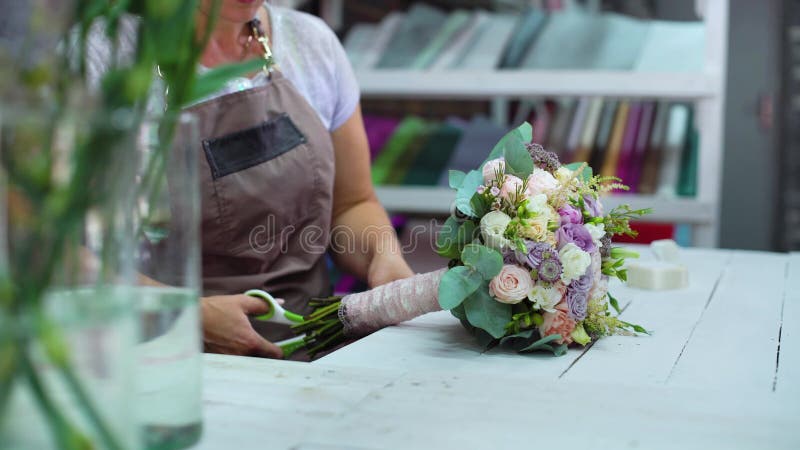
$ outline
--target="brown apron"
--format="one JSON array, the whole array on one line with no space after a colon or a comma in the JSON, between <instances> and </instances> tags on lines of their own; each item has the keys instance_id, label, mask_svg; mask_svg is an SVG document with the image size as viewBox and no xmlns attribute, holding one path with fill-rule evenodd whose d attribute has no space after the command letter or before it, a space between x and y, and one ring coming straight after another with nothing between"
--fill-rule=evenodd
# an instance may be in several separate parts
<instances>
[{"instance_id":1,"label":"brown apron","mask_svg":"<svg viewBox=\"0 0 800 450\"><path fill-rule=\"evenodd\" d=\"M329 244L331 220L334 172L334 153L330 135L312 107L286 78L276 71L267 85L222 96L188 108L196 116L202 145L199 149L202 216L202 271L204 295L240 294L254 287L286 300L286 309L303 314L310 312L308 298L329 295L331 290L324 254ZM294 336L287 326L253 321L254 327L268 340L277 341Z\"/></svg>"}]
</instances>

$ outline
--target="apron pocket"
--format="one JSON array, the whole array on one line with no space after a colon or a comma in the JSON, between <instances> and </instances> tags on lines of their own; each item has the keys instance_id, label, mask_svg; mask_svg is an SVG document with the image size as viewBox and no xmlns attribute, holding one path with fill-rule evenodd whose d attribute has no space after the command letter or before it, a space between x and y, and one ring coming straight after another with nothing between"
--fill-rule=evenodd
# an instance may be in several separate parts
<instances>
[{"instance_id":1,"label":"apron pocket","mask_svg":"<svg viewBox=\"0 0 800 450\"><path fill-rule=\"evenodd\" d=\"M279 156L306 142L306 138L295 125L286 113L254 127L217 138L204 140L203 147L214 180L249 168L263 163Z\"/></svg>"}]
</instances>

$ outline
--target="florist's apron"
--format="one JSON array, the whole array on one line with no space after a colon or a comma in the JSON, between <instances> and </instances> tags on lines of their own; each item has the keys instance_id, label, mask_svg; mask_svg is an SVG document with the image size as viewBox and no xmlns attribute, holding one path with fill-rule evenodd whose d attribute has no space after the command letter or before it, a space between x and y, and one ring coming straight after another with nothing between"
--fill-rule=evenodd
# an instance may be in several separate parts
<instances>
[{"instance_id":1,"label":"florist's apron","mask_svg":"<svg viewBox=\"0 0 800 450\"><path fill-rule=\"evenodd\" d=\"M307 302L309 298L330 295L331 290L324 254L329 243L334 175L334 154L330 135L311 106L287 79L276 70L267 85L222 96L188 108L197 118L202 146L199 150L202 217L202 271L204 295L240 294L250 289L263 289L276 297L286 299L286 309L304 314L310 311ZM272 342L294 336L287 326L252 321L256 330Z\"/></svg>"}]
</instances>

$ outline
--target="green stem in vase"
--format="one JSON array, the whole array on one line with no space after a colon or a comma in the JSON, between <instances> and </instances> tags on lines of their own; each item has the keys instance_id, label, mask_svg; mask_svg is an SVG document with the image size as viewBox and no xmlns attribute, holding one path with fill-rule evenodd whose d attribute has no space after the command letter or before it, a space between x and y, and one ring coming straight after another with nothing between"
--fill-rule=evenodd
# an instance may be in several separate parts
<instances>
[{"instance_id":1,"label":"green stem in vase","mask_svg":"<svg viewBox=\"0 0 800 450\"><path fill-rule=\"evenodd\" d=\"M20 354L20 366L30 385L33 394L39 405L44 413L53 435L54 442L62 449L66 450L91 449L92 445L87 437L79 433L75 427L70 425L66 418L62 415L57 406L47 392L36 370L28 352L30 352L30 347L26 344L23 351Z\"/></svg>"},{"instance_id":2,"label":"green stem in vase","mask_svg":"<svg viewBox=\"0 0 800 450\"><path fill-rule=\"evenodd\" d=\"M98 410L83 384L76 374L68 356L69 350L65 343L66 341L56 325L48 322L43 317L39 319L43 325L40 333L48 358L54 365L66 385L77 400L77 405L88 419L97 432L106 449L111 450L119 450L123 448L117 440Z\"/></svg>"}]
</instances>

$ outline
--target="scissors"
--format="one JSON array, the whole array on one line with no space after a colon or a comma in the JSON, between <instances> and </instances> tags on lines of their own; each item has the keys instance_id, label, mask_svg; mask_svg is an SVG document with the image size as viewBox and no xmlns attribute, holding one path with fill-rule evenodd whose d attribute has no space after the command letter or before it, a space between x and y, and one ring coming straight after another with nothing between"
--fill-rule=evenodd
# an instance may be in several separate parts
<instances>
[{"instance_id":1,"label":"scissors","mask_svg":"<svg viewBox=\"0 0 800 450\"><path fill-rule=\"evenodd\" d=\"M263 300L269 308L269 311L265 314L255 317L256 320L287 325L296 325L302 323L304 320L303 316L286 310L268 293L259 289L251 289L244 294L250 296ZM286 358L299 349L305 346L305 334L275 343L282 350Z\"/></svg>"}]
</instances>

